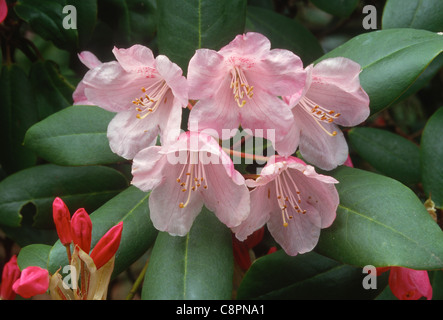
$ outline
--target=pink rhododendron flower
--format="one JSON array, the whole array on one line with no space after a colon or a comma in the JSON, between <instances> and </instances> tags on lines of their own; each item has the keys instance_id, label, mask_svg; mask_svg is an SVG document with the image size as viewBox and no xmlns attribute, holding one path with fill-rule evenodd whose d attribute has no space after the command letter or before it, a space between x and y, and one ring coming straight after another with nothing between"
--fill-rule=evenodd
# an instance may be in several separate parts
<instances>
[{"instance_id":1,"label":"pink rhododendron flower","mask_svg":"<svg viewBox=\"0 0 443 320\"><path fill-rule=\"evenodd\" d=\"M0 0L0 23L2 23L5 19L8 13L8 9L7 5L6 0Z\"/></svg>"},{"instance_id":2,"label":"pink rhododendron flower","mask_svg":"<svg viewBox=\"0 0 443 320\"><path fill-rule=\"evenodd\" d=\"M278 142L288 133L294 122L293 114L278 96L301 94L305 81L306 75L300 58L288 50L278 49L271 50L270 41L263 35L251 32L243 35L239 35L230 43L217 52L209 49L198 49L190 61L188 69L189 97L198 101L191 111L188 126L191 131L198 131L193 128L198 126L198 130L214 129L220 138L224 139L234 135L240 124L243 129L249 129L257 136L268 137L268 130L272 130L275 137L276 150L283 155L289 155L295 152L297 145L292 144L288 140L284 145Z\"/></svg>"},{"instance_id":3,"label":"pink rhododendron flower","mask_svg":"<svg viewBox=\"0 0 443 320\"><path fill-rule=\"evenodd\" d=\"M155 227L162 231L166 231L173 235L185 235L190 229L195 218L201 211L203 204L210 210L224 223L229 227L237 226L245 219L249 212L249 193L242 175L235 170L232 160L212 137L203 133L196 133L186 132L181 135L176 143L166 146L155 146L142 150L133 160L133 179L132 184L145 191L152 190L149 201L151 219Z\"/></svg>"},{"instance_id":4,"label":"pink rhododendron flower","mask_svg":"<svg viewBox=\"0 0 443 320\"><path fill-rule=\"evenodd\" d=\"M90 69L81 82L79 92L83 92L87 102L117 114L108 126L108 138L113 152L127 159L132 159L138 151L156 143L159 133L163 144L175 141L180 133L182 109L188 105L187 83L181 69L164 55L159 55L155 59L152 52L149 48L139 45L135 45L127 49L114 48L113 52L117 60L101 64L91 56L82 58L94 68Z\"/></svg>"},{"instance_id":5,"label":"pink rhododendron flower","mask_svg":"<svg viewBox=\"0 0 443 320\"><path fill-rule=\"evenodd\" d=\"M338 182L334 178L316 173L313 167L294 157L284 158L280 156L273 156L263 169L259 177L255 180L246 180L247 185L254 188L251 192L251 212L249 217L238 227L232 229L238 239L243 240L250 234L265 224L273 237L280 244L287 254L294 255L311 251L317 244L321 229L330 226L336 217L336 212L339 202L339 197L334 184Z\"/></svg>"},{"instance_id":6,"label":"pink rhododendron flower","mask_svg":"<svg viewBox=\"0 0 443 320\"><path fill-rule=\"evenodd\" d=\"M14 292L12 287L14 283L20 276L21 272L18 266L17 261L17 256L13 255L9 261L4 265L2 273L0 288L0 300L14 300L17 294Z\"/></svg>"},{"instance_id":7,"label":"pink rhododendron flower","mask_svg":"<svg viewBox=\"0 0 443 320\"><path fill-rule=\"evenodd\" d=\"M286 140L299 143L300 152L305 160L325 170L331 170L345 162L348 155L348 146L344 136L337 125L349 127L357 125L366 120L370 113L369 104L369 97L361 87L359 77L361 70L360 65L347 58L338 57L324 60L315 65L311 65L306 68L307 74L305 89L301 96L297 94L283 98L291 106L295 121L295 125L286 137Z\"/></svg>"},{"instance_id":8,"label":"pink rhododendron flower","mask_svg":"<svg viewBox=\"0 0 443 320\"><path fill-rule=\"evenodd\" d=\"M18 294L24 298L30 298L37 295L45 293L49 287L49 275L48 270L41 268L37 266L31 266L24 269L21 274L20 278L13 284L13 290Z\"/></svg>"},{"instance_id":9,"label":"pink rhododendron flower","mask_svg":"<svg viewBox=\"0 0 443 320\"><path fill-rule=\"evenodd\" d=\"M377 273L378 275L386 271L390 270L389 279L389 286L393 294L400 300L417 300L423 297L427 297L427 300L431 300L433 291L430 282L427 270L417 270L401 267L387 267L385 268L377 268Z\"/></svg>"}]
</instances>

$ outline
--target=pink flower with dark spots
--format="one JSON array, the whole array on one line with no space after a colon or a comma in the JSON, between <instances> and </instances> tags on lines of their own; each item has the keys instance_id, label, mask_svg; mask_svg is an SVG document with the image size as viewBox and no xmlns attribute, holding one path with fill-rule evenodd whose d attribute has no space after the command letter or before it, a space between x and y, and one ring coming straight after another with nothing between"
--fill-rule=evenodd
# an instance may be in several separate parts
<instances>
[{"instance_id":1,"label":"pink flower with dark spots","mask_svg":"<svg viewBox=\"0 0 443 320\"><path fill-rule=\"evenodd\" d=\"M152 191L149 198L150 216L154 225L158 230L167 232L173 235L185 236L190 229L194 220L204 205L218 217L220 221L230 227L238 226L246 217L249 213L249 193L243 177L234 167L232 160L212 137L203 133L187 132L180 135L176 143L165 146L154 146L143 150L135 156L133 163L133 179L132 184L144 191Z\"/></svg>"},{"instance_id":2,"label":"pink flower with dark spots","mask_svg":"<svg viewBox=\"0 0 443 320\"><path fill-rule=\"evenodd\" d=\"M274 156L269 159L268 164L264 167L259 177L255 180L246 180L248 187L254 188L251 192L251 212L249 217L238 227L232 229L239 240L244 240L249 235L266 224L272 236L282 247L288 255L294 255L311 251L317 244L321 229L328 227L332 224L336 216L336 212L339 202L339 196L334 184L339 183L334 178L316 173L313 167L294 157L285 158L280 156Z\"/></svg>"},{"instance_id":3,"label":"pink flower with dark spots","mask_svg":"<svg viewBox=\"0 0 443 320\"><path fill-rule=\"evenodd\" d=\"M199 100L191 110L188 126L189 130L195 131L194 126L200 131L212 129L224 139L234 135L239 126L252 131L254 135L266 138L271 134L275 136L275 148L281 155L289 155L295 152L297 146L290 143L280 144L279 142L290 130L294 123L294 118L289 108L279 96L301 94L305 82L306 76L301 59L290 51L281 49L271 49L270 41L262 34L249 32L243 35L239 35L230 43L217 52L209 49L199 49L191 59L188 68L189 98Z\"/></svg>"},{"instance_id":4,"label":"pink flower with dark spots","mask_svg":"<svg viewBox=\"0 0 443 320\"><path fill-rule=\"evenodd\" d=\"M306 68L307 78L304 93L284 97L284 99L292 109L295 121L295 125L285 138L288 143L297 143L303 158L308 162L325 170L330 170L344 163L348 156L348 146L344 136L338 126L350 127L358 125L367 119L370 113L368 95L361 87L359 77L361 70L360 65L350 59L339 57L324 60L315 65L311 65Z\"/></svg>"},{"instance_id":5,"label":"pink flower with dark spots","mask_svg":"<svg viewBox=\"0 0 443 320\"><path fill-rule=\"evenodd\" d=\"M113 152L127 159L132 159L138 151L155 144L159 134L162 144L174 142L180 134L182 108L186 108L188 104L188 94L186 78L182 74L182 70L162 54L154 58L152 51L148 48L140 45L135 45L127 49L112 49L117 61L101 63L91 55L84 53L79 56L92 69L88 71L79 85L78 92L78 104L83 100L90 104L96 105L106 110L117 113L108 126L108 138Z\"/></svg>"}]
</instances>

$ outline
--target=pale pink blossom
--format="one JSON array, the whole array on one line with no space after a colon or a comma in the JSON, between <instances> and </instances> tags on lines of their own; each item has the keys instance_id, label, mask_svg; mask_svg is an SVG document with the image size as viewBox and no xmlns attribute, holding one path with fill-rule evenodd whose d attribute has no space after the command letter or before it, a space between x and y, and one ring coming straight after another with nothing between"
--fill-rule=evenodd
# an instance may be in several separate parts
<instances>
[{"instance_id":1,"label":"pale pink blossom","mask_svg":"<svg viewBox=\"0 0 443 320\"><path fill-rule=\"evenodd\" d=\"M138 153L133 161L133 177L132 184L144 191L152 191L149 198L150 216L154 225L158 230L167 232L173 235L185 235L190 229L194 220L201 210L203 205L217 216L219 220L229 227L238 226L246 217L249 213L249 193L242 175L236 170L230 157L226 154L213 137L203 133L186 132L181 134L176 143L165 146L153 146L145 149Z\"/></svg>"},{"instance_id":2,"label":"pale pink blossom","mask_svg":"<svg viewBox=\"0 0 443 320\"><path fill-rule=\"evenodd\" d=\"M91 67L81 82L78 96L84 93L84 101L98 106L106 110L117 113L108 126L108 138L113 152L127 159L132 159L139 150L156 144L158 135L160 135L161 143L165 144L176 141L180 133L182 111L188 104L187 83L181 69L164 55L155 57L149 48L139 45L135 45L127 49L112 49L117 61L101 63L92 56L81 56L84 62Z\"/></svg>"},{"instance_id":3,"label":"pale pink blossom","mask_svg":"<svg viewBox=\"0 0 443 320\"><path fill-rule=\"evenodd\" d=\"M338 126L352 127L359 124L366 120L370 113L368 95L361 87L359 77L361 68L359 64L347 58L339 57L324 60L315 65L311 65L306 68L307 74L306 85L303 93L284 97L284 99L292 109L295 121L295 125L286 137L287 142L298 143L301 155L308 162L325 170L330 170L344 163L348 156L348 145L342 132Z\"/></svg>"},{"instance_id":4,"label":"pale pink blossom","mask_svg":"<svg viewBox=\"0 0 443 320\"><path fill-rule=\"evenodd\" d=\"M339 196L334 184L338 182L334 178L316 173L314 167L307 165L300 159L293 157L272 156L256 180L246 180L248 187L254 188L251 192L251 208L249 217L238 227L232 229L239 240L244 240L249 235L266 224L269 231L276 241L285 251L289 255L294 255L311 251L317 245L321 229L329 227L333 222L336 216L336 212L339 202Z\"/></svg>"},{"instance_id":5,"label":"pale pink blossom","mask_svg":"<svg viewBox=\"0 0 443 320\"><path fill-rule=\"evenodd\" d=\"M305 82L306 76L301 59L290 51L282 49L271 49L270 41L264 36L258 33L250 32L236 37L233 41L218 51L207 49L199 49L191 59L188 69L189 97L194 100L199 100L191 111L188 126L189 130L197 131L193 128L198 126L198 130L214 129L219 137L225 137L229 132L231 137L239 127L251 130L255 136L267 138L271 135L275 135L276 150L283 155L289 155L295 152L297 146L288 142L282 144L278 143L289 131L295 121L290 110L279 97L296 94L301 94Z\"/></svg>"},{"instance_id":6,"label":"pale pink blossom","mask_svg":"<svg viewBox=\"0 0 443 320\"><path fill-rule=\"evenodd\" d=\"M73 94L73 97L74 105L93 105L87 98L84 91L85 91L86 86L84 85L83 81L84 80L80 81L75 90ZM92 52L86 51L84 51L79 54L78 55L79 60L87 67L90 69L93 69L101 65L102 63Z\"/></svg>"},{"instance_id":7,"label":"pale pink blossom","mask_svg":"<svg viewBox=\"0 0 443 320\"><path fill-rule=\"evenodd\" d=\"M390 270L389 279L389 286L393 294L400 300L417 300L424 297L428 300L432 299L433 290L429 278L428 272L425 270L418 270L402 267L388 267L384 268L377 268L377 274L380 274L389 270Z\"/></svg>"}]
</instances>

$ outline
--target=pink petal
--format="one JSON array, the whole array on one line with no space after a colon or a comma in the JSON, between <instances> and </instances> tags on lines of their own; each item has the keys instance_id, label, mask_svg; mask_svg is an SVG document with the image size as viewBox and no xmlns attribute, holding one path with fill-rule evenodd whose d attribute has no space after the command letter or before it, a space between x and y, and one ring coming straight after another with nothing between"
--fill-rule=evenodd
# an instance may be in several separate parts
<instances>
[{"instance_id":1,"label":"pink petal","mask_svg":"<svg viewBox=\"0 0 443 320\"><path fill-rule=\"evenodd\" d=\"M90 69L92 69L101 65L102 63L94 54L88 51L84 51L77 55L82 63Z\"/></svg>"},{"instance_id":2,"label":"pink petal","mask_svg":"<svg viewBox=\"0 0 443 320\"><path fill-rule=\"evenodd\" d=\"M354 126L359 124L366 120L370 114L369 103L369 98L367 94L361 87L359 79L359 75L361 70L360 65L346 58L334 58L324 60L319 63L313 68L312 75L312 82L305 96L317 104L326 109L331 110L341 114L334 122L339 125L346 126Z\"/></svg>"},{"instance_id":3,"label":"pink petal","mask_svg":"<svg viewBox=\"0 0 443 320\"><path fill-rule=\"evenodd\" d=\"M167 166L167 176L165 176L165 180L152 191L149 199L150 217L155 228L161 231L167 232L173 235L183 236L188 233L195 219L200 212L203 206L203 201L200 192L193 192L191 191L183 192L176 180L179 176L183 165ZM179 204L187 202L188 192L191 192L190 199L186 207L180 209Z\"/></svg>"},{"instance_id":4,"label":"pink petal","mask_svg":"<svg viewBox=\"0 0 443 320\"><path fill-rule=\"evenodd\" d=\"M89 102L85 94L85 89L86 87L82 80L80 81L75 90L73 94L73 104L76 105L93 105L93 103Z\"/></svg>"},{"instance_id":5,"label":"pink petal","mask_svg":"<svg viewBox=\"0 0 443 320\"><path fill-rule=\"evenodd\" d=\"M238 35L227 45L218 52L225 57L253 57L258 60L267 55L271 48L271 44L268 38L263 35L259 33L251 32L245 33L247 34Z\"/></svg>"},{"instance_id":6,"label":"pink petal","mask_svg":"<svg viewBox=\"0 0 443 320\"><path fill-rule=\"evenodd\" d=\"M232 228L232 230L239 241L244 241L250 235L254 232L262 227L267 223L272 212L271 200L268 197L268 187L264 186L259 186L250 192L250 201L251 205L250 209L250 213L248 216L239 226Z\"/></svg>"},{"instance_id":7,"label":"pink petal","mask_svg":"<svg viewBox=\"0 0 443 320\"><path fill-rule=\"evenodd\" d=\"M117 60L124 70L128 72L133 72L148 73L154 71L154 56L152 50L144 46L140 45L134 45L127 49L119 49L114 46L113 52Z\"/></svg>"},{"instance_id":8,"label":"pink petal","mask_svg":"<svg viewBox=\"0 0 443 320\"><path fill-rule=\"evenodd\" d=\"M306 72L304 71L301 59L290 51L281 49L274 49L267 54L265 59L263 59L253 67L245 71L246 76L250 82L254 87L260 87L261 89L278 96L297 95L295 94L301 95L303 91L306 79Z\"/></svg>"},{"instance_id":9,"label":"pink petal","mask_svg":"<svg viewBox=\"0 0 443 320\"><path fill-rule=\"evenodd\" d=\"M112 112L119 112L134 109L134 104L131 102L142 95L141 88L149 85L149 83L156 80L146 78L143 76L128 73L116 62L109 62L101 65L89 71L84 77L83 82L86 87L84 91L88 101L105 109Z\"/></svg>"},{"instance_id":10,"label":"pink petal","mask_svg":"<svg viewBox=\"0 0 443 320\"><path fill-rule=\"evenodd\" d=\"M229 86L230 82L226 79L225 79L214 97L198 101L191 111L189 116L188 129L192 131L205 131L208 133L213 130L216 133L218 138L228 138L235 135L235 129L239 128L240 120L240 110L235 101L231 90Z\"/></svg>"},{"instance_id":11,"label":"pink petal","mask_svg":"<svg viewBox=\"0 0 443 320\"><path fill-rule=\"evenodd\" d=\"M0 300L14 300L17 294L14 292L12 287L16 280L20 278L21 271L20 270L17 263L17 256L13 255L8 262L4 265L1 278L0 291Z\"/></svg>"},{"instance_id":12,"label":"pink petal","mask_svg":"<svg viewBox=\"0 0 443 320\"><path fill-rule=\"evenodd\" d=\"M167 57L163 55L159 55L155 60L155 67L157 71L160 75L166 82L169 87L172 91L175 99L179 101L182 107L186 107L188 104L188 87L186 79L182 74L182 71L180 67L174 63L171 62Z\"/></svg>"},{"instance_id":13,"label":"pink petal","mask_svg":"<svg viewBox=\"0 0 443 320\"><path fill-rule=\"evenodd\" d=\"M158 115L154 113L143 119L137 119L137 111L133 111L119 112L111 121L108 127L107 136L109 141L110 147L113 152L126 159L132 159L140 150L156 144L157 138L159 131L158 125L159 123Z\"/></svg>"},{"instance_id":14,"label":"pink petal","mask_svg":"<svg viewBox=\"0 0 443 320\"><path fill-rule=\"evenodd\" d=\"M144 191L149 191L153 189L159 185L164 180L163 173L164 168L169 166L168 165L167 157L163 154L159 152L163 149L159 146L152 146L141 151L134 157L133 162L132 171L133 179L131 183L135 186Z\"/></svg>"},{"instance_id":15,"label":"pink petal","mask_svg":"<svg viewBox=\"0 0 443 320\"><path fill-rule=\"evenodd\" d=\"M197 100L206 99L212 97L218 91L223 79L227 76L229 72L226 68L224 61L224 57L215 51L208 49L198 49L189 62L187 78L189 87L189 98Z\"/></svg>"},{"instance_id":16,"label":"pink petal","mask_svg":"<svg viewBox=\"0 0 443 320\"><path fill-rule=\"evenodd\" d=\"M275 136L275 143L281 142L291 129L294 124L294 117L288 106L280 99L265 92L255 89L253 98L247 101L246 105L242 108L240 108L241 126L245 129L251 130L256 137L261 137L272 140ZM276 144L274 147L279 154L284 155L291 155L296 151L293 144Z\"/></svg>"},{"instance_id":17,"label":"pink petal","mask_svg":"<svg viewBox=\"0 0 443 320\"><path fill-rule=\"evenodd\" d=\"M299 148L302 156L306 161L325 170L331 170L338 166L343 164L346 160L349 152L347 143L343 134L334 124L321 123L322 126L331 133L334 131L338 132L336 136L330 136L324 131L306 111L302 110L297 105L293 110L296 125L301 131L300 144Z\"/></svg>"},{"instance_id":18,"label":"pink petal","mask_svg":"<svg viewBox=\"0 0 443 320\"><path fill-rule=\"evenodd\" d=\"M210 165L206 165L205 167L208 189L201 191L205 206L217 216L221 222L225 224L230 228L238 226L248 216L250 208L250 203L249 192L245 184L243 178L243 183L235 183L231 177L227 174L226 169L222 164L214 164Z\"/></svg>"}]
</instances>

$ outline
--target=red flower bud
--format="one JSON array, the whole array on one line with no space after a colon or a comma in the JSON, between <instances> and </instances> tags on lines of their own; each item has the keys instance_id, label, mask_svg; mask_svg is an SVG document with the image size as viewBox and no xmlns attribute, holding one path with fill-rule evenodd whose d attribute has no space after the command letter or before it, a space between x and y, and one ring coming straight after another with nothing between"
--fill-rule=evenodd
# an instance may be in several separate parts
<instances>
[{"instance_id":1,"label":"red flower bud","mask_svg":"<svg viewBox=\"0 0 443 320\"><path fill-rule=\"evenodd\" d=\"M90 249L91 245L92 229L92 223L90 218L87 212L83 208L79 208L74 214L71 221L71 234L74 244L79 246L83 251L89 254Z\"/></svg>"},{"instance_id":2,"label":"red flower bud","mask_svg":"<svg viewBox=\"0 0 443 320\"><path fill-rule=\"evenodd\" d=\"M90 255L94 262L98 271L101 267L105 264L114 256L119 247L122 233L123 226L123 222L121 222L115 226L108 231L98 242L95 246Z\"/></svg>"},{"instance_id":3,"label":"red flower bud","mask_svg":"<svg viewBox=\"0 0 443 320\"><path fill-rule=\"evenodd\" d=\"M61 199L57 197L53 202L53 218L56 228L58 236L60 240L63 245L68 245L72 242L71 233L71 227L70 223L71 219L69 210L65 204Z\"/></svg>"},{"instance_id":4,"label":"red flower bud","mask_svg":"<svg viewBox=\"0 0 443 320\"><path fill-rule=\"evenodd\" d=\"M8 13L8 7L6 1L7 0L0 0L0 23L2 23L5 19Z\"/></svg>"},{"instance_id":5,"label":"red flower bud","mask_svg":"<svg viewBox=\"0 0 443 320\"><path fill-rule=\"evenodd\" d=\"M49 287L49 274L48 270L35 266L30 266L23 270L19 279L14 282L13 286L13 290L18 294L24 298L30 298L37 295L45 293Z\"/></svg>"},{"instance_id":6,"label":"red flower bud","mask_svg":"<svg viewBox=\"0 0 443 320\"><path fill-rule=\"evenodd\" d=\"M13 285L16 280L19 279L21 272L17 264L17 258L15 254L4 266L2 274L2 281L0 287L0 299L5 300L14 300L16 295L12 288Z\"/></svg>"}]
</instances>

